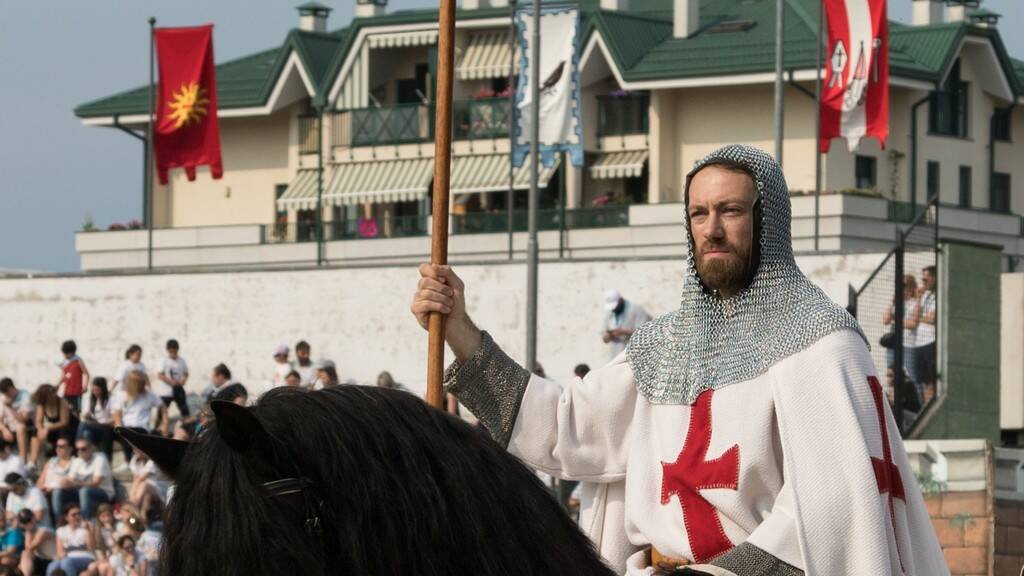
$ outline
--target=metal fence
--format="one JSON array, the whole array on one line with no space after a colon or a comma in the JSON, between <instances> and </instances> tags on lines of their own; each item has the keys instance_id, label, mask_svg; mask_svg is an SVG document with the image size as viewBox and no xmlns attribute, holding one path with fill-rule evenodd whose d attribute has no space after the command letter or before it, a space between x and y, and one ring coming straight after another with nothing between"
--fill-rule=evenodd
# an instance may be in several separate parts
<instances>
[{"instance_id":1,"label":"metal fence","mask_svg":"<svg viewBox=\"0 0 1024 576\"><path fill-rule=\"evenodd\" d=\"M906 227L897 226L895 246L852 298L851 307L872 347L871 353L875 364L879 369L889 401L904 437L912 437L921 418L943 392L942 375L938 373L937 330L938 308L937 285L939 205L934 198L928 205L902 208L893 220L908 223Z\"/></svg>"}]
</instances>

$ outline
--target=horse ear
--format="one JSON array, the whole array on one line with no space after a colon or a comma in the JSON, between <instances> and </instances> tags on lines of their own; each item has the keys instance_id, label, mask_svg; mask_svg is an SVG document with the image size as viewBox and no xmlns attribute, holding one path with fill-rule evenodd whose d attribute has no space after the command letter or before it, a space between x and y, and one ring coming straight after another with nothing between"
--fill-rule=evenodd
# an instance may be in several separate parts
<instances>
[{"instance_id":1,"label":"horse ear","mask_svg":"<svg viewBox=\"0 0 1024 576\"><path fill-rule=\"evenodd\" d=\"M115 433L148 457L166 474L173 479L176 479L183 459L189 446L188 442L166 438L159 436L141 433L128 429L115 427Z\"/></svg>"},{"instance_id":2,"label":"horse ear","mask_svg":"<svg viewBox=\"0 0 1024 576\"><path fill-rule=\"evenodd\" d=\"M272 465L273 460L270 436L250 409L228 401L215 400L210 402L210 407L215 416L216 423L220 436L233 451L243 455L255 454L262 458L265 465Z\"/></svg>"}]
</instances>

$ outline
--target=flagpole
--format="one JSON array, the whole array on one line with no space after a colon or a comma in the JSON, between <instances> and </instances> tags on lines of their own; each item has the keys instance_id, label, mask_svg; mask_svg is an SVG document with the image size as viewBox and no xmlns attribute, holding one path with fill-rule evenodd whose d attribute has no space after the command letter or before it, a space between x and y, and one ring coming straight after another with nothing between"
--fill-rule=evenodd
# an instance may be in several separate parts
<instances>
[{"instance_id":1,"label":"flagpole","mask_svg":"<svg viewBox=\"0 0 1024 576\"><path fill-rule=\"evenodd\" d=\"M815 94L816 103L815 114L815 182L814 205L814 251L819 251L820 235L820 201L822 164L821 143L821 95L822 81L821 77L824 34L824 0L819 0L818 5L817 57L816 61Z\"/></svg>"},{"instance_id":2,"label":"flagpole","mask_svg":"<svg viewBox=\"0 0 1024 576\"><path fill-rule=\"evenodd\" d=\"M435 149L431 243L431 262L436 265L446 265L448 260L448 228L451 154L453 79L455 20L455 0L441 0L439 9L438 61L436 90ZM444 361L445 331L445 317L437 311L429 315L428 364L426 402L436 408L444 410L444 395L442 387Z\"/></svg>"},{"instance_id":3,"label":"flagpole","mask_svg":"<svg viewBox=\"0 0 1024 576\"><path fill-rule=\"evenodd\" d=\"M508 176L509 186L506 205L508 220L508 259L513 261L514 253L514 179L515 169L512 152L515 142L515 96L517 92L514 88L515 80L515 62L517 49L516 18L517 0L510 0L510 65L508 85L509 97L509 108L507 118L509 129L509 171Z\"/></svg>"},{"instance_id":4,"label":"flagpole","mask_svg":"<svg viewBox=\"0 0 1024 576\"><path fill-rule=\"evenodd\" d=\"M537 215L539 163L538 153L539 135L539 103L540 93L539 88L540 76L539 71L540 45L540 0L533 0L532 4L531 57L529 69L530 73L531 98L530 147L530 186L528 202L528 231L527 302L527 326L526 367L532 373L536 368L538 270Z\"/></svg>"},{"instance_id":5,"label":"flagpole","mask_svg":"<svg viewBox=\"0 0 1024 576\"><path fill-rule=\"evenodd\" d=\"M774 95L774 122L775 158L781 167L783 160L783 134L784 130L783 121L783 100L784 96L783 71L784 8L785 0L776 0L776 25L775 48L775 74L776 72Z\"/></svg>"},{"instance_id":6,"label":"flagpole","mask_svg":"<svg viewBox=\"0 0 1024 576\"><path fill-rule=\"evenodd\" d=\"M147 230L147 271L153 271L153 216L152 202L154 141L154 93L155 77L154 64L155 42L155 29L156 17L148 17L150 46L149 53L149 78L148 101L148 126L147 130L144 202L143 212Z\"/></svg>"}]
</instances>

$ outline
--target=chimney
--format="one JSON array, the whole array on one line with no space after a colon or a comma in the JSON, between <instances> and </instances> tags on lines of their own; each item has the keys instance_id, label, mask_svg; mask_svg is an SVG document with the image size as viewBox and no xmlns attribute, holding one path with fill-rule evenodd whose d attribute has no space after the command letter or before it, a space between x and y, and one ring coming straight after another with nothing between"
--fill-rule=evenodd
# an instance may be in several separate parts
<instances>
[{"instance_id":1,"label":"chimney","mask_svg":"<svg viewBox=\"0 0 1024 576\"><path fill-rule=\"evenodd\" d=\"M969 20L970 14L976 6L972 5L968 2L961 0L959 4L948 5L946 9L946 22L964 22Z\"/></svg>"},{"instance_id":2,"label":"chimney","mask_svg":"<svg viewBox=\"0 0 1024 576\"><path fill-rule=\"evenodd\" d=\"M368 18L383 15L385 11L387 0L357 0L355 8L355 18Z\"/></svg>"},{"instance_id":3,"label":"chimney","mask_svg":"<svg viewBox=\"0 0 1024 576\"><path fill-rule=\"evenodd\" d=\"M462 8L468 10L483 8L504 8L509 6L509 0L463 0L462 4Z\"/></svg>"},{"instance_id":4,"label":"chimney","mask_svg":"<svg viewBox=\"0 0 1024 576\"><path fill-rule=\"evenodd\" d=\"M600 0L600 7L602 10L615 11L625 11L629 10L629 0Z\"/></svg>"},{"instance_id":5,"label":"chimney","mask_svg":"<svg viewBox=\"0 0 1024 576\"><path fill-rule=\"evenodd\" d=\"M327 28L327 19L331 8L316 2L308 2L297 7L299 14L299 30L318 32L326 32Z\"/></svg>"},{"instance_id":6,"label":"chimney","mask_svg":"<svg viewBox=\"0 0 1024 576\"><path fill-rule=\"evenodd\" d=\"M673 35L677 38L686 38L695 32L699 27L699 4L700 0L673 0L674 7L673 28Z\"/></svg>"},{"instance_id":7,"label":"chimney","mask_svg":"<svg viewBox=\"0 0 1024 576\"><path fill-rule=\"evenodd\" d=\"M943 23L943 3L939 0L913 0L913 5L912 24L916 26L924 26Z\"/></svg>"}]
</instances>

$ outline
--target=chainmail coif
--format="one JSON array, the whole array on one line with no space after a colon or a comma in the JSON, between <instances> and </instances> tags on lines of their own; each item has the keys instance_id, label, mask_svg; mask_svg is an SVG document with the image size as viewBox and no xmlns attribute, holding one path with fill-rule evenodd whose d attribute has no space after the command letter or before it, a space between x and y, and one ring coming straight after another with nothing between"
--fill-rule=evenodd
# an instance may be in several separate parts
<instances>
[{"instance_id":1,"label":"chainmail coif","mask_svg":"<svg viewBox=\"0 0 1024 576\"><path fill-rule=\"evenodd\" d=\"M717 150L698 162L687 176L687 189L693 175L709 162L725 159L740 162L752 172L761 201L760 243L760 263L748 287L725 301L703 287L697 273L693 238L686 218L686 235L690 247L680 309L638 327L627 347L627 355L636 379L639 393L653 404L692 404L701 392L752 379L765 372L774 364L808 347L826 335L839 330L854 330L864 338L856 319L832 301L800 271L795 262L791 239L791 207L788 189L780 166L772 157L759 149L740 145L730 145Z\"/></svg>"}]
</instances>

